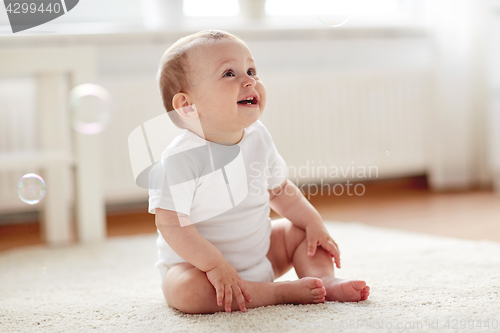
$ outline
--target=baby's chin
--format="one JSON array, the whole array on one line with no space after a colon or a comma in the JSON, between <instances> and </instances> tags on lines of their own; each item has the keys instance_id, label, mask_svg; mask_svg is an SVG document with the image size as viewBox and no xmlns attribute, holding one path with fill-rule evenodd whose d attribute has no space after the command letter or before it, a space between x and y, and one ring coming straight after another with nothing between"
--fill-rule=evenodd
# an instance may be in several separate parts
<instances>
[{"instance_id":1,"label":"baby's chin","mask_svg":"<svg viewBox=\"0 0 500 333\"><path fill-rule=\"evenodd\" d=\"M245 128L249 127L250 126L256 122L260 118L261 114L256 115L251 117L247 117L247 119L245 121Z\"/></svg>"},{"instance_id":2,"label":"baby's chin","mask_svg":"<svg viewBox=\"0 0 500 333\"><path fill-rule=\"evenodd\" d=\"M238 108L238 112L243 114L247 117L254 122L260 118L260 117L263 113L263 110L260 106L256 108L250 108L240 107Z\"/></svg>"}]
</instances>

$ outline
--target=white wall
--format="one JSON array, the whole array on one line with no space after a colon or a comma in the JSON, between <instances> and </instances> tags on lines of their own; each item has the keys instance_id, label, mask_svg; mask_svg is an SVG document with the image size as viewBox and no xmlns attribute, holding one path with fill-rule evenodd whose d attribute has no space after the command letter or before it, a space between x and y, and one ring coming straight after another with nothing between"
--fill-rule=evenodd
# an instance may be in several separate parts
<instances>
[{"instance_id":1,"label":"white wall","mask_svg":"<svg viewBox=\"0 0 500 333\"><path fill-rule=\"evenodd\" d=\"M425 152L414 172L429 173L433 189L461 188L490 184L495 171L489 161L497 149L487 134L488 126L495 131L487 112L489 103L489 90L496 94L500 87L499 51L497 40L500 31L498 15L488 9L487 29L476 24L484 17L484 7L473 7L471 0L461 0L458 7L460 15L451 12L441 17L429 17L430 34L426 34L426 30L415 28L380 27L376 29L355 27L335 30L327 27L289 30L274 28L261 32L255 27L228 29L247 41L265 84L266 75L278 83L280 72L287 81L296 69L306 74L324 71L330 75L341 73L363 73L381 72L402 73L420 71L429 77L428 89L434 92L425 103L429 105L428 114L423 115L422 148ZM161 55L167 47L186 32L142 31L135 33L80 35L27 36L22 39L0 37L0 50L16 47L58 45L62 47L73 45L93 45L98 51L98 83L110 91L117 105L113 121L107 131L103 133L104 188L107 202L114 203L147 199L146 191L135 186L128 160L127 136L136 126L164 112L155 81L156 70ZM293 160L293 147L287 147L287 132L281 131L268 117L269 125L279 149L284 151L285 159ZM318 131L314 125L303 130L306 135ZM209 27L199 24L193 31ZM392 176L399 174L393 170Z\"/></svg>"}]
</instances>

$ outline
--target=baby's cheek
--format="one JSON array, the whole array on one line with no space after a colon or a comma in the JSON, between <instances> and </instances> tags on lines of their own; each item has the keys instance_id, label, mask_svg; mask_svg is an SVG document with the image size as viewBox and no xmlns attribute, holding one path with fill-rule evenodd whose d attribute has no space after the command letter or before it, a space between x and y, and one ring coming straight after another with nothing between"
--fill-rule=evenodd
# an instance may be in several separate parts
<instances>
[{"instance_id":1,"label":"baby's cheek","mask_svg":"<svg viewBox=\"0 0 500 333\"><path fill-rule=\"evenodd\" d=\"M265 94L260 94L261 98L259 102L259 106L263 109L265 107L266 103L266 98ZM264 97L261 96L264 95Z\"/></svg>"}]
</instances>

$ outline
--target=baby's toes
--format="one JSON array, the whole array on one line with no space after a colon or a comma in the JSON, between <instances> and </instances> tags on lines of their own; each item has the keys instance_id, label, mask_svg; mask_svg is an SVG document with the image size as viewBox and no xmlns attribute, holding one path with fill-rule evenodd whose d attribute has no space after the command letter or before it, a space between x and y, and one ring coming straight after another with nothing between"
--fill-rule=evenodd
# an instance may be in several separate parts
<instances>
[{"instance_id":1,"label":"baby's toes","mask_svg":"<svg viewBox=\"0 0 500 333\"><path fill-rule=\"evenodd\" d=\"M356 280L351 282L353 283L352 284L355 289L360 291L367 287L365 282L364 281Z\"/></svg>"},{"instance_id":2,"label":"baby's toes","mask_svg":"<svg viewBox=\"0 0 500 333\"><path fill-rule=\"evenodd\" d=\"M324 296L320 296L322 297L318 297L313 299L313 303L324 303L326 299L326 297Z\"/></svg>"},{"instance_id":3,"label":"baby's toes","mask_svg":"<svg viewBox=\"0 0 500 333\"><path fill-rule=\"evenodd\" d=\"M311 294L314 296L320 296L326 294L326 290L325 287L319 287L321 288L317 288L311 289Z\"/></svg>"},{"instance_id":4,"label":"baby's toes","mask_svg":"<svg viewBox=\"0 0 500 333\"><path fill-rule=\"evenodd\" d=\"M323 283L321 279L317 278L309 277L305 277L307 278L303 278L307 287L311 289L321 288L323 287Z\"/></svg>"},{"instance_id":5,"label":"baby's toes","mask_svg":"<svg viewBox=\"0 0 500 333\"><path fill-rule=\"evenodd\" d=\"M317 299L319 298L326 297L326 290L321 293L313 296L313 298Z\"/></svg>"},{"instance_id":6,"label":"baby's toes","mask_svg":"<svg viewBox=\"0 0 500 333\"><path fill-rule=\"evenodd\" d=\"M361 300L366 300L370 294L369 290L370 288L368 287L366 287L362 290L361 295Z\"/></svg>"}]
</instances>

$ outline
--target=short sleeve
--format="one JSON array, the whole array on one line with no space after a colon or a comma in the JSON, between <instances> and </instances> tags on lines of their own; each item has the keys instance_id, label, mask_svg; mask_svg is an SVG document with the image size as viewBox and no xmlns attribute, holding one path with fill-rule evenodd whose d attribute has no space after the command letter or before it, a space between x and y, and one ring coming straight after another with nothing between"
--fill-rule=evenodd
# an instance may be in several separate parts
<instances>
[{"instance_id":1,"label":"short sleeve","mask_svg":"<svg viewBox=\"0 0 500 333\"><path fill-rule=\"evenodd\" d=\"M270 176L268 179L268 190L271 190L275 188L280 186L284 182L287 177L287 166L285 161L282 157L278 152L273 142L271 141L270 153L268 161L269 161L269 172Z\"/></svg>"},{"instance_id":2,"label":"short sleeve","mask_svg":"<svg viewBox=\"0 0 500 333\"><path fill-rule=\"evenodd\" d=\"M197 171L194 165L185 154L178 154L164 158L152 168L149 174L149 206L148 211L152 214L156 214L156 208L164 209L190 215L192 205L196 189Z\"/></svg>"}]
</instances>

